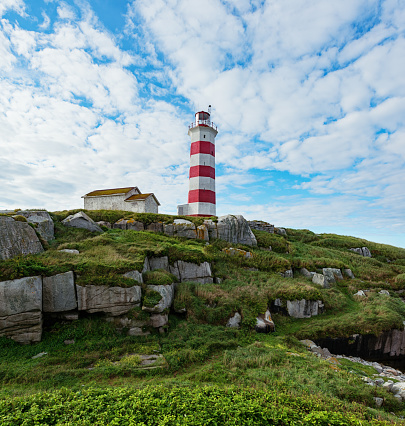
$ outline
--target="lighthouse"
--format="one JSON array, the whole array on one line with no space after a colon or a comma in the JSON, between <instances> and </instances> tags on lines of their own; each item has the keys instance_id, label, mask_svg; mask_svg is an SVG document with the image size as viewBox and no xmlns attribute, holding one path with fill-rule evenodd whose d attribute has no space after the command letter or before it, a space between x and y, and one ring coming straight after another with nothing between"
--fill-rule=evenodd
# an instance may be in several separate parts
<instances>
[{"instance_id":1,"label":"lighthouse","mask_svg":"<svg viewBox=\"0 0 405 426\"><path fill-rule=\"evenodd\" d=\"M189 125L188 135L191 137L189 182L188 203L183 205L178 205L178 215L199 216L206 216L204 217L216 216L215 172L215 138L218 132L217 128L211 120L211 106L209 106L208 111L200 111L195 114L195 121Z\"/></svg>"}]
</instances>

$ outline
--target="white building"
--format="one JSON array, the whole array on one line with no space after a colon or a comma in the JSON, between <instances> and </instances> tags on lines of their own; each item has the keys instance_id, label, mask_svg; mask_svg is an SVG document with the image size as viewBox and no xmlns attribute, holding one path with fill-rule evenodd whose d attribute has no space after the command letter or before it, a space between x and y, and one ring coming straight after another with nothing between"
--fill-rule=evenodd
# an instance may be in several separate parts
<instances>
[{"instance_id":1,"label":"white building","mask_svg":"<svg viewBox=\"0 0 405 426\"><path fill-rule=\"evenodd\" d=\"M158 213L159 202L153 193L142 194L138 188L139 187L127 187L125 188L121 188L97 190L91 192L83 196L84 200L84 209L91 210L118 210L129 211L139 213Z\"/></svg>"}]
</instances>

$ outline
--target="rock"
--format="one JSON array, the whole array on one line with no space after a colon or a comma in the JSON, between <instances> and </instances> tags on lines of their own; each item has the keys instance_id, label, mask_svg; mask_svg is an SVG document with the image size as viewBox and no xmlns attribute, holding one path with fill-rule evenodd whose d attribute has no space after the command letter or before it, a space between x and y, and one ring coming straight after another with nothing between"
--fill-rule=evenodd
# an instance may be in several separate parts
<instances>
[{"instance_id":1,"label":"rock","mask_svg":"<svg viewBox=\"0 0 405 426\"><path fill-rule=\"evenodd\" d=\"M174 296L174 284L169 285L146 285L147 289L160 293L161 297L162 297L158 304L152 307L143 305L142 308L143 311L154 313L160 313L165 310L170 308L173 302Z\"/></svg>"},{"instance_id":2,"label":"rock","mask_svg":"<svg viewBox=\"0 0 405 426\"><path fill-rule=\"evenodd\" d=\"M383 404L383 400L384 402L383 398L377 397L375 397L373 398L377 407L380 408Z\"/></svg>"},{"instance_id":3,"label":"rock","mask_svg":"<svg viewBox=\"0 0 405 426\"><path fill-rule=\"evenodd\" d=\"M54 239L54 223L49 213L46 211L38 210L40 211L19 211L18 214L23 216L28 219L26 220L30 223L36 224L36 230L44 240L49 241Z\"/></svg>"},{"instance_id":4,"label":"rock","mask_svg":"<svg viewBox=\"0 0 405 426\"><path fill-rule=\"evenodd\" d=\"M143 284L143 278L142 273L136 270L132 271L130 271L126 273L123 275L124 277L132 279L136 281L141 284Z\"/></svg>"},{"instance_id":5,"label":"rock","mask_svg":"<svg viewBox=\"0 0 405 426\"><path fill-rule=\"evenodd\" d=\"M168 256L164 256L157 258L151 257L153 258L149 258L149 270L154 271L152 270L162 269L167 271L170 272L169 269L169 265Z\"/></svg>"},{"instance_id":6,"label":"rock","mask_svg":"<svg viewBox=\"0 0 405 426\"><path fill-rule=\"evenodd\" d=\"M206 262L201 263L200 265L179 260L175 262L175 267L177 267L179 275L180 282L188 282L188 281L200 283L202 284L213 283L211 268L210 263Z\"/></svg>"},{"instance_id":7,"label":"rock","mask_svg":"<svg viewBox=\"0 0 405 426\"><path fill-rule=\"evenodd\" d=\"M313 274L310 273L312 272L310 272L305 268L301 268L299 271L300 274L307 278L313 279L312 278Z\"/></svg>"},{"instance_id":8,"label":"rock","mask_svg":"<svg viewBox=\"0 0 405 426\"><path fill-rule=\"evenodd\" d=\"M101 228L88 216L82 211L81 211L77 213L69 216L61 222L66 226L78 228L82 229L86 229L92 232L103 232Z\"/></svg>"},{"instance_id":9,"label":"rock","mask_svg":"<svg viewBox=\"0 0 405 426\"><path fill-rule=\"evenodd\" d=\"M150 332L148 331L142 331L144 330L140 327L133 327L128 330L128 336L145 336L150 335Z\"/></svg>"},{"instance_id":10,"label":"rock","mask_svg":"<svg viewBox=\"0 0 405 426\"><path fill-rule=\"evenodd\" d=\"M385 382L384 383L384 379L380 378L375 380L375 384L380 387L382 387Z\"/></svg>"},{"instance_id":11,"label":"rock","mask_svg":"<svg viewBox=\"0 0 405 426\"><path fill-rule=\"evenodd\" d=\"M146 226L146 230L158 233L158 232L163 234L164 230L163 222L153 222Z\"/></svg>"},{"instance_id":12,"label":"rock","mask_svg":"<svg viewBox=\"0 0 405 426\"><path fill-rule=\"evenodd\" d=\"M236 312L233 317L230 318L227 323L226 326L232 328L239 328L242 319L241 315L237 312Z\"/></svg>"},{"instance_id":13,"label":"rock","mask_svg":"<svg viewBox=\"0 0 405 426\"><path fill-rule=\"evenodd\" d=\"M276 233L285 237L287 237L287 233L285 229L283 228L274 228L275 232Z\"/></svg>"},{"instance_id":14,"label":"rock","mask_svg":"<svg viewBox=\"0 0 405 426\"><path fill-rule=\"evenodd\" d=\"M273 320L272 322L271 314L269 310L267 310L264 314L260 314L256 319L256 324L255 328L256 332L263 333L267 333L275 331L275 326Z\"/></svg>"},{"instance_id":15,"label":"rock","mask_svg":"<svg viewBox=\"0 0 405 426\"><path fill-rule=\"evenodd\" d=\"M61 249L57 251L69 253L72 254L80 254L78 250L74 249Z\"/></svg>"},{"instance_id":16,"label":"rock","mask_svg":"<svg viewBox=\"0 0 405 426\"><path fill-rule=\"evenodd\" d=\"M380 289L379 294L384 295L390 296L390 295L389 291L385 290L381 290Z\"/></svg>"},{"instance_id":17,"label":"rock","mask_svg":"<svg viewBox=\"0 0 405 426\"><path fill-rule=\"evenodd\" d=\"M26 222L14 221L14 219L4 216L0 216L0 260L5 260L19 255L36 254L43 252L43 248L33 228Z\"/></svg>"},{"instance_id":18,"label":"rock","mask_svg":"<svg viewBox=\"0 0 405 426\"><path fill-rule=\"evenodd\" d=\"M173 236L181 237L189 239L193 239L197 238L197 233L195 225L190 221L182 219L175 219L173 225Z\"/></svg>"},{"instance_id":19,"label":"rock","mask_svg":"<svg viewBox=\"0 0 405 426\"><path fill-rule=\"evenodd\" d=\"M332 268L323 268L323 275L325 276L325 280L327 281L329 285L332 284L336 283L336 279L341 280L343 280L343 277L340 269Z\"/></svg>"},{"instance_id":20,"label":"rock","mask_svg":"<svg viewBox=\"0 0 405 426\"><path fill-rule=\"evenodd\" d=\"M89 285L85 286L76 285L77 293L78 307L79 311L85 311L89 313L102 312L112 316L118 316L124 314L134 307L140 306L141 296L141 286L135 286L127 288Z\"/></svg>"},{"instance_id":21,"label":"rock","mask_svg":"<svg viewBox=\"0 0 405 426\"><path fill-rule=\"evenodd\" d=\"M355 277L352 271L350 270L352 269L344 269L343 271L346 276L352 279L356 278Z\"/></svg>"},{"instance_id":22,"label":"rock","mask_svg":"<svg viewBox=\"0 0 405 426\"><path fill-rule=\"evenodd\" d=\"M253 254L251 252L243 250L230 247L231 248L224 248L222 251L232 256L237 255L239 255L245 258L252 258L253 256Z\"/></svg>"},{"instance_id":23,"label":"rock","mask_svg":"<svg viewBox=\"0 0 405 426\"><path fill-rule=\"evenodd\" d=\"M293 278L293 270L291 269L287 270L283 273L284 274L282 275L286 278Z\"/></svg>"},{"instance_id":24,"label":"rock","mask_svg":"<svg viewBox=\"0 0 405 426\"><path fill-rule=\"evenodd\" d=\"M394 399L395 397L401 404L403 400L403 399L400 394L396 394L398 395L394 395Z\"/></svg>"},{"instance_id":25,"label":"rock","mask_svg":"<svg viewBox=\"0 0 405 426\"><path fill-rule=\"evenodd\" d=\"M234 215L226 215L218 218L217 228L218 238L227 241L231 243L236 243L243 244L251 246L257 246L257 241L246 220L240 215L232 216Z\"/></svg>"},{"instance_id":26,"label":"rock","mask_svg":"<svg viewBox=\"0 0 405 426\"><path fill-rule=\"evenodd\" d=\"M362 256L367 257L372 257L370 250L366 247L361 247L363 248L350 248L349 250L359 254Z\"/></svg>"},{"instance_id":27,"label":"rock","mask_svg":"<svg viewBox=\"0 0 405 426\"><path fill-rule=\"evenodd\" d=\"M318 310L320 301L302 299L302 300L287 301L287 311L289 316L296 318L308 318L318 315Z\"/></svg>"},{"instance_id":28,"label":"rock","mask_svg":"<svg viewBox=\"0 0 405 426\"><path fill-rule=\"evenodd\" d=\"M216 223L214 222L210 219L204 221L204 225L207 227L209 236L209 240L217 239L218 238L218 234L217 227Z\"/></svg>"},{"instance_id":29,"label":"rock","mask_svg":"<svg viewBox=\"0 0 405 426\"><path fill-rule=\"evenodd\" d=\"M66 345L70 345L75 344L75 340L73 339L68 340L70 339L64 341L65 346Z\"/></svg>"},{"instance_id":30,"label":"rock","mask_svg":"<svg viewBox=\"0 0 405 426\"><path fill-rule=\"evenodd\" d=\"M273 234L274 232L274 225L272 225L266 222L262 221L254 220L256 221L248 221L248 224L251 229L262 231Z\"/></svg>"},{"instance_id":31,"label":"rock","mask_svg":"<svg viewBox=\"0 0 405 426\"><path fill-rule=\"evenodd\" d=\"M126 221L126 229L128 230L139 231L143 231L144 229L145 228L143 223L138 221L135 221L134 219L130 219Z\"/></svg>"},{"instance_id":32,"label":"rock","mask_svg":"<svg viewBox=\"0 0 405 426\"><path fill-rule=\"evenodd\" d=\"M388 381L384 383L383 383L382 387L386 389L387 391L391 391L393 386L393 382L390 380Z\"/></svg>"},{"instance_id":33,"label":"rock","mask_svg":"<svg viewBox=\"0 0 405 426\"><path fill-rule=\"evenodd\" d=\"M312 340L306 339L305 340L301 340L300 342L305 345L308 349L311 349L317 347L317 346Z\"/></svg>"},{"instance_id":34,"label":"rock","mask_svg":"<svg viewBox=\"0 0 405 426\"><path fill-rule=\"evenodd\" d=\"M127 222L124 218L120 219L115 223L113 225L113 229L121 229L126 230L127 228Z\"/></svg>"},{"instance_id":35,"label":"rock","mask_svg":"<svg viewBox=\"0 0 405 426\"><path fill-rule=\"evenodd\" d=\"M48 352L40 352L42 353L38 353L37 355L31 357L31 359L37 359L42 357L48 354L46 353Z\"/></svg>"},{"instance_id":36,"label":"rock","mask_svg":"<svg viewBox=\"0 0 405 426\"><path fill-rule=\"evenodd\" d=\"M354 296L363 297L367 296L366 295L364 291L363 290L359 290L358 292L354 294Z\"/></svg>"},{"instance_id":37,"label":"rock","mask_svg":"<svg viewBox=\"0 0 405 426\"><path fill-rule=\"evenodd\" d=\"M330 286L328 281L326 279L325 281L325 276L323 274L315 273L314 273L312 277L312 281L313 283L321 285L324 288L329 288Z\"/></svg>"},{"instance_id":38,"label":"rock","mask_svg":"<svg viewBox=\"0 0 405 426\"><path fill-rule=\"evenodd\" d=\"M9 337L18 342L26 344L40 341L42 334L42 277L36 276L7 281L0 282L0 336L4 336Z\"/></svg>"},{"instance_id":39,"label":"rock","mask_svg":"<svg viewBox=\"0 0 405 426\"><path fill-rule=\"evenodd\" d=\"M77 308L74 279L74 275L72 271L44 278L43 279L43 312L60 312L73 310Z\"/></svg>"},{"instance_id":40,"label":"rock","mask_svg":"<svg viewBox=\"0 0 405 426\"><path fill-rule=\"evenodd\" d=\"M208 242L209 240L209 231L207 225L204 224L197 227L197 239L203 240Z\"/></svg>"},{"instance_id":41,"label":"rock","mask_svg":"<svg viewBox=\"0 0 405 426\"><path fill-rule=\"evenodd\" d=\"M112 224L110 222L104 221L100 221L95 223L100 227L103 226L109 229L112 229Z\"/></svg>"},{"instance_id":42,"label":"rock","mask_svg":"<svg viewBox=\"0 0 405 426\"><path fill-rule=\"evenodd\" d=\"M396 382L398 383L394 383L391 389L391 392L395 395L400 395L403 400L405 397L405 382Z\"/></svg>"},{"instance_id":43,"label":"rock","mask_svg":"<svg viewBox=\"0 0 405 426\"><path fill-rule=\"evenodd\" d=\"M150 318L150 323L153 328L157 328L164 327L168 325L168 314L152 314Z\"/></svg>"}]
</instances>

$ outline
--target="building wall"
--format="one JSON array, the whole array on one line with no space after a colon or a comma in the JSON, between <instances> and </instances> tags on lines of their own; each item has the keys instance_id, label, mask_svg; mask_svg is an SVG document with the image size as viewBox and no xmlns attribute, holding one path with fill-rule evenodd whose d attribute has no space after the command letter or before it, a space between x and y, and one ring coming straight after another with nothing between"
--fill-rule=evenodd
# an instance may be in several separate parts
<instances>
[{"instance_id":1,"label":"building wall","mask_svg":"<svg viewBox=\"0 0 405 426\"><path fill-rule=\"evenodd\" d=\"M116 195L93 197L84 197L84 208L90 210L120 210L129 211L137 213L158 213L158 205L153 197L148 197L144 202L143 200L124 202L125 198L127 198L127 194L120 194Z\"/></svg>"}]
</instances>

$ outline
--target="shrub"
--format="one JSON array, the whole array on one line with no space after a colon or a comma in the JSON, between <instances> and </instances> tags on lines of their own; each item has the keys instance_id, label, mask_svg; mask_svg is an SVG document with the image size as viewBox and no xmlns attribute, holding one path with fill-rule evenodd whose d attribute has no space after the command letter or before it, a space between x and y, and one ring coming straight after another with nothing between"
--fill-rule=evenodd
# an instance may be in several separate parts
<instances>
[{"instance_id":1,"label":"shrub","mask_svg":"<svg viewBox=\"0 0 405 426\"><path fill-rule=\"evenodd\" d=\"M178 281L176 277L172 274L164 270L160 269L152 271L148 271L143 274L144 282L145 284L154 285L169 285L173 283Z\"/></svg>"}]
</instances>

